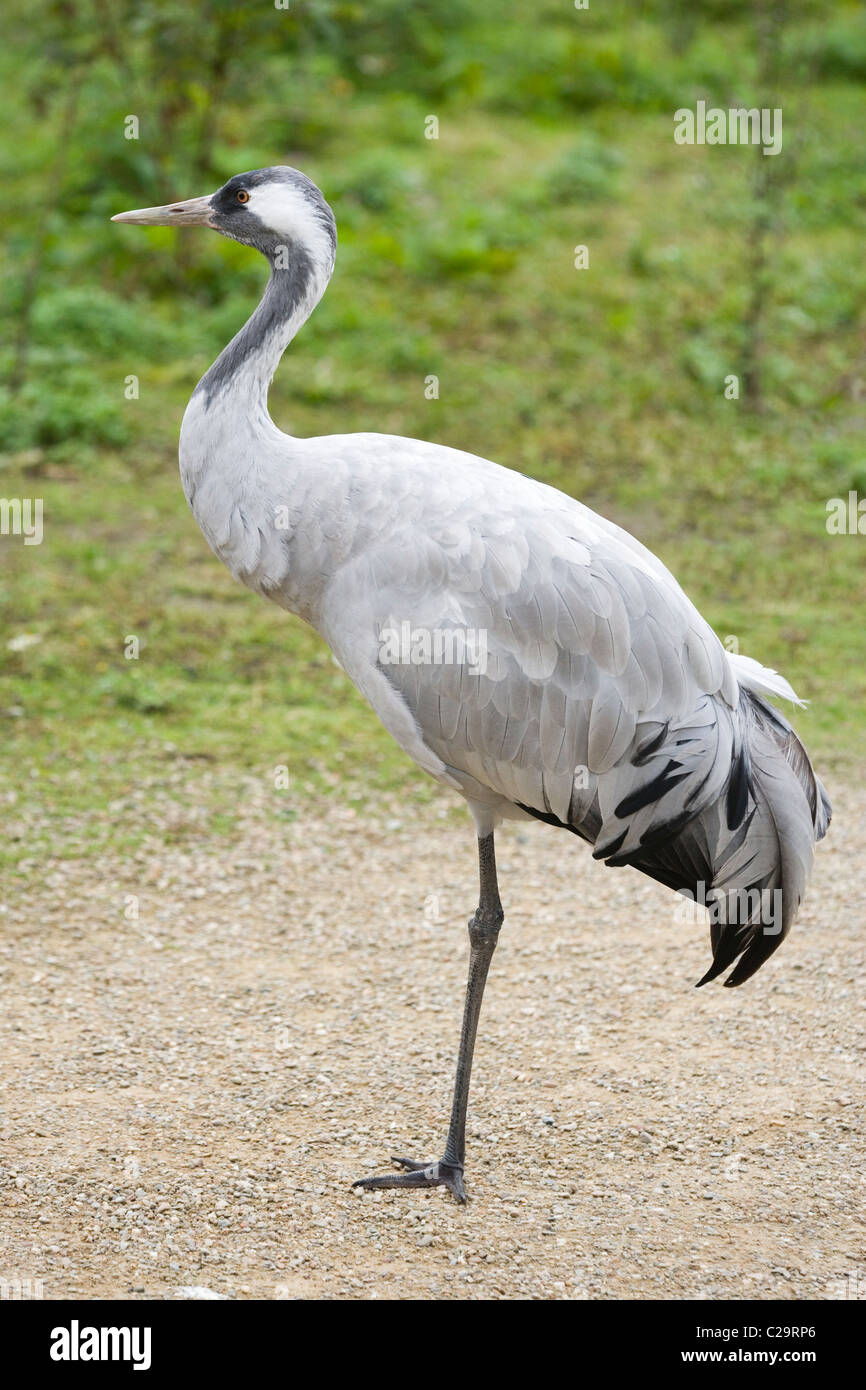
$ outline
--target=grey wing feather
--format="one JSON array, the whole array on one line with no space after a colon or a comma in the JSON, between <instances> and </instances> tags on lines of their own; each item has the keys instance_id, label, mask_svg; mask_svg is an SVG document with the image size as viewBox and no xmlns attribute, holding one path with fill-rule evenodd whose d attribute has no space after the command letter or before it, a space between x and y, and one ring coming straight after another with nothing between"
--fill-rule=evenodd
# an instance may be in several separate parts
<instances>
[{"instance_id":1,"label":"grey wing feather","mask_svg":"<svg viewBox=\"0 0 866 1390\"><path fill-rule=\"evenodd\" d=\"M721 787L733 740L730 711L738 695L721 644L657 561L650 567L611 537L558 536L552 545L549 526L534 533L531 519L520 530L460 539L459 551L447 554L446 583L435 584L443 568L408 545L401 547L399 597L387 559L381 554L375 570L379 617L372 616L377 636L387 625L405 622L434 631L454 626L485 635L485 669L469 673L466 664L390 664L381 669L414 714L426 743L449 766L517 805L563 821L584 823L593 807L601 854L615 843L620 853L632 851L640 838L695 811ZM646 761L636 758L646 728L668 727L669 735ZM655 784L658 793L625 816L618 812L631 795ZM675 752L680 776L661 776ZM416 570L407 575L407 562L415 554Z\"/></svg>"}]
</instances>

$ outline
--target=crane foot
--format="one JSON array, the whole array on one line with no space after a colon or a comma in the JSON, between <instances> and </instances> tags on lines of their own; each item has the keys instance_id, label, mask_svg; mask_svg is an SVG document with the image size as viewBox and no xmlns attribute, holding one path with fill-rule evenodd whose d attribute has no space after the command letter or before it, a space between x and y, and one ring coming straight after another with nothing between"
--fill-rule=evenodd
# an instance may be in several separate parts
<instances>
[{"instance_id":1,"label":"crane foot","mask_svg":"<svg viewBox=\"0 0 866 1390\"><path fill-rule=\"evenodd\" d=\"M463 1168L442 1159L429 1163L415 1161L407 1158L392 1156L392 1162L407 1170L406 1172L369 1177L355 1181L351 1186L369 1189L394 1188L408 1188L413 1189L445 1186L459 1203L466 1203L467 1197L463 1182Z\"/></svg>"}]
</instances>

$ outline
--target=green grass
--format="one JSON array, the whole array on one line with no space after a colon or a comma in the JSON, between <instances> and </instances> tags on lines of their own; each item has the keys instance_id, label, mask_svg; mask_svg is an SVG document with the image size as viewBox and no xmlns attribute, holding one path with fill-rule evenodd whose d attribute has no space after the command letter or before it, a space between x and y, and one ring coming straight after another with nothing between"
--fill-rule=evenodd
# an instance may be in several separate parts
<instances>
[{"instance_id":1,"label":"green grass","mask_svg":"<svg viewBox=\"0 0 866 1390\"><path fill-rule=\"evenodd\" d=\"M850 154L862 139L863 93L832 46L821 50L820 77L785 94L786 137L798 162L781 196L780 233L772 243L763 351L764 409L723 398L724 376L742 371L755 150L675 147L668 88L684 91L684 105L715 80L723 94L749 48L741 22L675 58L662 28L650 19L641 72L622 72L597 36L587 50L627 93L620 103L598 92L585 110L565 65L552 75L541 59L543 34L527 31L524 68L517 44L484 29L501 66L473 96L471 71L439 101L361 81L344 96L349 119L335 119L333 78L306 81L307 154L268 137L266 93L243 120L232 109L214 156L221 174L288 158L303 165L331 198L341 231L337 270L326 298L283 362L270 398L275 420L296 435L375 429L456 444L551 482L628 527L663 558L721 636L787 675L810 706L795 721L821 765L852 778L866 757L865 537L827 535L826 499L866 488L863 434L864 179ZM47 249L25 387L10 409L0 495L44 498L45 542L38 548L0 537L0 799L18 838L0 837L0 860L9 865L186 835L231 835L246 778L272 789L274 766L290 767L291 791L274 795L274 814L289 815L308 798L432 797L436 791L394 746L311 630L234 584L198 534L176 477L176 438L183 406L197 378L254 306L265 272L254 254L209 235L105 227L106 212L140 201L129 182L76 193ZM11 111L12 139L21 138L33 208L45 194L39 135ZM440 140L423 140L424 114L439 114ZM209 819L163 813L197 800ZM573 269L575 244L590 246L590 269ZM138 375L140 399L124 400L124 377ZM6 647L21 632L41 639L20 652ZM440 399L424 399L425 376L439 376ZM139 660L124 659L126 636L139 637ZM658 84L649 86L647 53L657 57ZM204 190L167 186L165 198ZM791 41L813 42L805 22Z\"/></svg>"}]
</instances>

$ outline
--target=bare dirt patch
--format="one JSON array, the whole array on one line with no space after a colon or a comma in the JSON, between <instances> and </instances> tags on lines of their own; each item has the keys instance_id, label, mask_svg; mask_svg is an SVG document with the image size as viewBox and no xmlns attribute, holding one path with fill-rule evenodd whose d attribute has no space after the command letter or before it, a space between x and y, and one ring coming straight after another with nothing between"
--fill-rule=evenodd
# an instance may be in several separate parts
<instances>
[{"instance_id":1,"label":"bare dirt patch","mask_svg":"<svg viewBox=\"0 0 866 1390\"><path fill-rule=\"evenodd\" d=\"M374 824L343 810L285 825L251 808L232 850L218 853L206 842L95 862L56 862L6 898L0 915L2 1018L0 1181L4 1191L0 1277L42 1279L46 1297L183 1297L194 1286L233 1298L835 1297L849 1273L863 1288L862 1032L866 794L835 789L836 820L819 855L811 893L790 940L744 989L692 988L709 961L708 930L675 920L680 900L631 871L605 871L573 838L541 826L506 828L497 842L506 921L485 997L470 1110L466 1208L444 1193L353 1193L352 1178L387 1169L389 1152L437 1157L445 1134L468 949L465 922L476 902L476 865L471 825L455 828L436 807Z\"/></svg>"}]
</instances>

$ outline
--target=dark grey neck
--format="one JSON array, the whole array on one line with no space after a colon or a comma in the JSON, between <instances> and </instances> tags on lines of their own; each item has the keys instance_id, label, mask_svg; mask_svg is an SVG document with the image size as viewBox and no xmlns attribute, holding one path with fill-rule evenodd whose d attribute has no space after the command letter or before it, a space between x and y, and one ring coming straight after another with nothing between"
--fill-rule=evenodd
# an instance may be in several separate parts
<instances>
[{"instance_id":1,"label":"dark grey neck","mask_svg":"<svg viewBox=\"0 0 866 1390\"><path fill-rule=\"evenodd\" d=\"M315 273L312 261L306 253L295 250L288 265L282 267L272 264L271 275L260 303L248 321L222 352L197 385L194 396L203 393L207 410L217 398L228 395L246 398L250 405L266 404L267 390L286 347L311 312L326 286Z\"/></svg>"}]
</instances>

